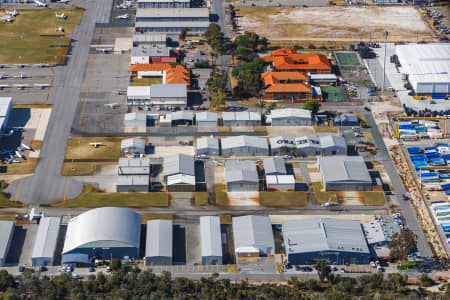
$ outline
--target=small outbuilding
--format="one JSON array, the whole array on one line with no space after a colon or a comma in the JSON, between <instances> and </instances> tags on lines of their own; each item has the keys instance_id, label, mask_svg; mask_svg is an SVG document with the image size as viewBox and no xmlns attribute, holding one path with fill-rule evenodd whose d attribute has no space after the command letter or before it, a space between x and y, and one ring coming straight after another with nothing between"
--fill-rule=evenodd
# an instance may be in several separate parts
<instances>
[{"instance_id":1,"label":"small outbuilding","mask_svg":"<svg viewBox=\"0 0 450 300\"><path fill-rule=\"evenodd\" d=\"M54 264L55 254L60 228L61 220L59 217L44 217L41 218L32 253L32 266L50 266Z\"/></svg>"},{"instance_id":2,"label":"small outbuilding","mask_svg":"<svg viewBox=\"0 0 450 300\"><path fill-rule=\"evenodd\" d=\"M200 228L201 246L202 264L219 265L223 263L222 256L222 249L220 223L220 216L201 216L200 219Z\"/></svg>"},{"instance_id":3,"label":"small outbuilding","mask_svg":"<svg viewBox=\"0 0 450 300\"><path fill-rule=\"evenodd\" d=\"M286 166L285 163L284 159L276 157L271 157L269 158L263 158L263 163L266 177L268 175L283 175L287 174Z\"/></svg>"},{"instance_id":4,"label":"small outbuilding","mask_svg":"<svg viewBox=\"0 0 450 300\"><path fill-rule=\"evenodd\" d=\"M221 143L222 155L227 156L235 155L238 156L254 156L258 155L267 156L269 155L269 147L266 138L251 136L242 135L240 136L234 136L221 139Z\"/></svg>"},{"instance_id":5,"label":"small outbuilding","mask_svg":"<svg viewBox=\"0 0 450 300\"><path fill-rule=\"evenodd\" d=\"M124 154L145 154L146 152L146 141L145 139L131 138L129 139L125 139L121 141L121 152Z\"/></svg>"},{"instance_id":6,"label":"small outbuilding","mask_svg":"<svg viewBox=\"0 0 450 300\"><path fill-rule=\"evenodd\" d=\"M120 175L122 176L118 176L116 188L117 192L132 192L130 191L139 192L148 192L149 190L149 184L150 180L149 175Z\"/></svg>"},{"instance_id":7,"label":"small outbuilding","mask_svg":"<svg viewBox=\"0 0 450 300\"><path fill-rule=\"evenodd\" d=\"M15 227L15 223L12 221L0 221L0 266L5 266L7 258L11 244L14 232Z\"/></svg>"},{"instance_id":8,"label":"small outbuilding","mask_svg":"<svg viewBox=\"0 0 450 300\"><path fill-rule=\"evenodd\" d=\"M254 192L259 190L259 181L257 169L256 165L253 161L245 160L226 160L225 165L225 173L227 189L227 192Z\"/></svg>"},{"instance_id":9,"label":"small outbuilding","mask_svg":"<svg viewBox=\"0 0 450 300\"><path fill-rule=\"evenodd\" d=\"M220 150L219 139L216 139L212 137L203 137L197 139L196 142L197 151L197 155L203 155L216 156L220 155Z\"/></svg>"},{"instance_id":10,"label":"small outbuilding","mask_svg":"<svg viewBox=\"0 0 450 300\"><path fill-rule=\"evenodd\" d=\"M204 112L197 112L196 115L196 123L198 127L208 126L212 126L216 127L218 123L218 118L217 113L206 111L202 111Z\"/></svg>"},{"instance_id":11,"label":"small outbuilding","mask_svg":"<svg viewBox=\"0 0 450 300\"><path fill-rule=\"evenodd\" d=\"M172 220L153 220L147 221L146 247L145 254L145 259L146 265L171 265L173 257L173 224Z\"/></svg>"},{"instance_id":12,"label":"small outbuilding","mask_svg":"<svg viewBox=\"0 0 450 300\"><path fill-rule=\"evenodd\" d=\"M303 109L291 108L283 108L281 109L276 109L272 110L269 118L272 126L308 126L312 125L312 116L311 111Z\"/></svg>"},{"instance_id":13,"label":"small outbuilding","mask_svg":"<svg viewBox=\"0 0 450 300\"><path fill-rule=\"evenodd\" d=\"M121 175L150 175L150 159L145 157L139 157L131 158L125 157L127 158L119 158L118 173L119 177Z\"/></svg>"}]
</instances>

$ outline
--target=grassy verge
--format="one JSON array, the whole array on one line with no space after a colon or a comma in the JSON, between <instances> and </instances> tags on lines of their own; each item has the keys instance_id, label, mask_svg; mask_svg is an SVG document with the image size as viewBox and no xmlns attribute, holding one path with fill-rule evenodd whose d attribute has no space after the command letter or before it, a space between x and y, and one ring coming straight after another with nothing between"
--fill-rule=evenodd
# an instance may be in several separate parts
<instances>
[{"instance_id":1,"label":"grassy verge","mask_svg":"<svg viewBox=\"0 0 450 300\"><path fill-rule=\"evenodd\" d=\"M232 215L225 215L221 214L219 215L220 219L220 223L222 224L226 224L231 225L232 223Z\"/></svg>"},{"instance_id":2,"label":"grassy verge","mask_svg":"<svg viewBox=\"0 0 450 300\"><path fill-rule=\"evenodd\" d=\"M307 203L307 194L304 192L297 192L291 191L293 192L260 192L259 194L261 206L268 207L290 207L305 206Z\"/></svg>"},{"instance_id":3,"label":"grassy verge","mask_svg":"<svg viewBox=\"0 0 450 300\"><path fill-rule=\"evenodd\" d=\"M195 206L203 206L208 204L208 193L206 192L195 192Z\"/></svg>"},{"instance_id":4,"label":"grassy verge","mask_svg":"<svg viewBox=\"0 0 450 300\"><path fill-rule=\"evenodd\" d=\"M42 146L43 142L42 140L33 140L30 146L31 146L33 150L40 150Z\"/></svg>"},{"instance_id":5,"label":"grassy verge","mask_svg":"<svg viewBox=\"0 0 450 300\"><path fill-rule=\"evenodd\" d=\"M15 105L14 104L13 109L23 109L27 108L32 109L48 109L53 107L53 105L51 104L18 104L20 105Z\"/></svg>"},{"instance_id":6,"label":"grassy verge","mask_svg":"<svg viewBox=\"0 0 450 300\"><path fill-rule=\"evenodd\" d=\"M126 138L116 137L89 137L87 138L82 137L78 138L73 138L69 139L67 144L66 151L65 159L118 159L120 156L121 148L121 141ZM97 142L103 144L95 149L90 143L92 142Z\"/></svg>"},{"instance_id":7,"label":"grassy verge","mask_svg":"<svg viewBox=\"0 0 450 300\"><path fill-rule=\"evenodd\" d=\"M226 191L226 185L224 184L215 184L215 204L220 206L224 206L228 205L229 200Z\"/></svg>"},{"instance_id":8,"label":"grassy verge","mask_svg":"<svg viewBox=\"0 0 450 300\"><path fill-rule=\"evenodd\" d=\"M64 201L62 200L58 200L51 203L51 206L56 207L103 207L107 206L120 207L168 207L169 203L168 194L160 192L138 193L134 192L126 193L107 193L97 190L91 185L85 185L81 194L76 198Z\"/></svg>"},{"instance_id":9,"label":"grassy verge","mask_svg":"<svg viewBox=\"0 0 450 300\"><path fill-rule=\"evenodd\" d=\"M318 126L314 126L314 129L316 133L338 133L338 127Z\"/></svg>"},{"instance_id":10,"label":"grassy verge","mask_svg":"<svg viewBox=\"0 0 450 300\"><path fill-rule=\"evenodd\" d=\"M13 221L17 220L15 218L16 214L0 214L0 221Z\"/></svg>"},{"instance_id":11,"label":"grassy verge","mask_svg":"<svg viewBox=\"0 0 450 300\"><path fill-rule=\"evenodd\" d=\"M6 182L2 181L0 181L0 208L19 207L23 207L23 204L19 202L11 201L8 194L4 192L4 189L6 189L8 185Z\"/></svg>"},{"instance_id":12,"label":"grassy verge","mask_svg":"<svg viewBox=\"0 0 450 300\"><path fill-rule=\"evenodd\" d=\"M30 174L34 173L34 171L36 167L39 160L38 158L29 158L21 163L6 164L0 163L0 167L5 167L7 168L6 175L21 175Z\"/></svg>"},{"instance_id":13,"label":"grassy verge","mask_svg":"<svg viewBox=\"0 0 450 300\"><path fill-rule=\"evenodd\" d=\"M386 205L386 201L383 192L379 191L363 191L362 194L364 198L365 205L374 206L382 206Z\"/></svg>"},{"instance_id":14,"label":"grassy verge","mask_svg":"<svg viewBox=\"0 0 450 300\"><path fill-rule=\"evenodd\" d=\"M312 185L315 197L316 202L319 204L323 204L327 202L332 202L337 203L337 197L335 192L333 191L325 192L321 190L323 190L323 186L321 182L313 182Z\"/></svg>"},{"instance_id":15,"label":"grassy verge","mask_svg":"<svg viewBox=\"0 0 450 300\"><path fill-rule=\"evenodd\" d=\"M94 162L96 163L90 162L65 162L62 167L62 171L61 172L62 176L91 176L95 174L102 166L113 165L114 165L114 163L108 162Z\"/></svg>"},{"instance_id":16,"label":"grassy verge","mask_svg":"<svg viewBox=\"0 0 450 300\"><path fill-rule=\"evenodd\" d=\"M173 220L174 216L173 215L155 214L153 214L145 213L141 215L141 223L146 225L147 221L152 220L160 219L167 220Z\"/></svg>"},{"instance_id":17,"label":"grassy verge","mask_svg":"<svg viewBox=\"0 0 450 300\"><path fill-rule=\"evenodd\" d=\"M419 266L420 264L420 262L416 261L408 261L402 264L397 266L397 269L400 270L404 270L413 269Z\"/></svg>"},{"instance_id":18,"label":"grassy verge","mask_svg":"<svg viewBox=\"0 0 450 300\"><path fill-rule=\"evenodd\" d=\"M133 86L149 86L153 84L162 84L162 78L144 78L140 79L135 76L131 76L130 79L130 85Z\"/></svg>"}]
</instances>

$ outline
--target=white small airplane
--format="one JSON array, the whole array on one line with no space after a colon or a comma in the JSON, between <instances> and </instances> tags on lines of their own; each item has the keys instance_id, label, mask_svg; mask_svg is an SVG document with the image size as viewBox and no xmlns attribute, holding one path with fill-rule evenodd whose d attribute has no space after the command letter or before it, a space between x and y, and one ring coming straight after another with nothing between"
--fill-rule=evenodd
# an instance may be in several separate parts
<instances>
[{"instance_id":1,"label":"white small airplane","mask_svg":"<svg viewBox=\"0 0 450 300\"><path fill-rule=\"evenodd\" d=\"M21 147L27 150L32 150L31 147L26 145L27 144L21 143Z\"/></svg>"},{"instance_id":2,"label":"white small airplane","mask_svg":"<svg viewBox=\"0 0 450 300\"><path fill-rule=\"evenodd\" d=\"M113 109L114 109L120 106L118 103L107 103L109 104L104 104L105 106L110 108Z\"/></svg>"},{"instance_id":3,"label":"white small airplane","mask_svg":"<svg viewBox=\"0 0 450 300\"><path fill-rule=\"evenodd\" d=\"M0 90L4 90L4 89L9 87L9 85L0 85Z\"/></svg>"},{"instance_id":4,"label":"white small airplane","mask_svg":"<svg viewBox=\"0 0 450 300\"><path fill-rule=\"evenodd\" d=\"M58 2L64 4L68 4L69 2L69 0L60 0L56 2Z\"/></svg>"},{"instance_id":5,"label":"white small airplane","mask_svg":"<svg viewBox=\"0 0 450 300\"><path fill-rule=\"evenodd\" d=\"M56 18L65 19L67 19L67 15L63 14L65 13L57 14L56 12Z\"/></svg>"},{"instance_id":6,"label":"white small airplane","mask_svg":"<svg viewBox=\"0 0 450 300\"><path fill-rule=\"evenodd\" d=\"M26 156L20 153L21 152L17 150L16 152L15 150L16 157L19 158L26 160Z\"/></svg>"},{"instance_id":7,"label":"white small airplane","mask_svg":"<svg viewBox=\"0 0 450 300\"><path fill-rule=\"evenodd\" d=\"M39 7L47 7L48 5L47 4L37 0L34 0L35 4Z\"/></svg>"},{"instance_id":8,"label":"white small airplane","mask_svg":"<svg viewBox=\"0 0 450 300\"><path fill-rule=\"evenodd\" d=\"M22 72L20 72L19 75L14 76L15 78L22 79L31 78L31 76L27 75Z\"/></svg>"},{"instance_id":9,"label":"white small airplane","mask_svg":"<svg viewBox=\"0 0 450 300\"><path fill-rule=\"evenodd\" d=\"M44 89L51 86L49 85L51 84L47 84L43 83L44 84L34 83L36 84L32 84L35 86L41 88L39 89Z\"/></svg>"},{"instance_id":10,"label":"white small airplane","mask_svg":"<svg viewBox=\"0 0 450 300\"><path fill-rule=\"evenodd\" d=\"M100 142L93 142L88 144L92 145L94 148L99 148L99 146L104 145Z\"/></svg>"},{"instance_id":11,"label":"white small airplane","mask_svg":"<svg viewBox=\"0 0 450 300\"><path fill-rule=\"evenodd\" d=\"M321 205L323 207L329 207L338 205L338 203L330 202L331 201L327 202Z\"/></svg>"},{"instance_id":12,"label":"white small airplane","mask_svg":"<svg viewBox=\"0 0 450 300\"><path fill-rule=\"evenodd\" d=\"M108 53L113 51L113 48L96 48L96 51L99 51L104 53Z\"/></svg>"},{"instance_id":13,"label":"white small airplane","mask_svg":"<svg viewBox=\"0 0 450 300\"><path fill-rule=\"evenodd\" d=\"M5 79L9 77L9 76L3 73L0 74L0 79Z\"/></svg>"},{"instance_id":14,"label":"white small airplane","mask_svg":"<svg viewBox=\"0 0 450 300\"><path fill-rule=\"evenodd\" d=\"M127 4L120 4L115 6L117 7L115 8L122 9L126 9L130 8L131 5Z\"/></svg>"},{"instance_id":15,"label":"white small airplane","mask_svg":"<svg viewBox=\"0 0 450 300\"><path fill-rule=\"evenodd\" d=\"M14 64L14 66L21 68L27 67L30 65L26 64Z\"/></svg>"},{"instance_id":16,"label":"white small airplane","mask_svg":"<svg viewBox=\"0 0 450 300\"><path fill-rule=\"evenodd\" d=\"M2 64L0 64L0 68L6 68L9 66Z\"/></svg>"},{"instance_id":17,"label":"white small airplane","mask_svg":"<svg viewBox=\"0 0 450 300\"><path fill-rule=\"evenodd\" d=\"M34 64L34 66L42 68L49 67L50 67L50 64L46 64L41 63L37 64Z\"/></svg>"},{"instance_id":18,"label":"white small airplane","mask_svg":"<svg viewBox=\"0 0 450 300\"><path fill-rule=\"evenodd\" d=\"M14 84L14 87L18 88L16 89L19 90L24 90L26 88L31 87L27 84Z\"/></svg>"},{"instance_id":19,"label":"white small airplane","mask_svg":"<svg viewBox=\"0 0 450 300\"><path fill-rule=\"evenodd\" d=\"M60 26L61 27L58 27L54 30L57 32L64 32L64 28Z\"/></svg>"},{"instance_id":20,"label":"white small airplane","mask_svg":"<svg viewBox=\"0 0 450 300\"><path fill-rule=\"evenodd\" d=\"M114 17L117 19L129 19L130 18L128 14L123 14L125 15L121 15Z\"/></svg>"},{"instance_id":21,"label":"white small airplane","mask_svg":"<svg viewBox=\"0 0 450 300\"><path fill-rule=\"evenodd\" d=\"M19 14L16 10L10 11L6 10L5 13L13 17L15 17L19 15Z\"/></svg>"},{"instance_id":22,"label":"white small airplane","mask_svg":"<svg viewBox=\"0 0 450 300\"><path fill-rule=\"evenodd\" d=\"M2 20L6 22L13 22L14 20L14 19L8 16L9 17L0 17L0 20Z\"/></svg>"},{"instance_id":23,"label":"white small airplane","mask_svg":"<svg viewBox=\"0 0 450 300\"><path fill-rule=\"evenodd\" d=\"M120 95L121 95L125 93L125 91L119 90L114 90L110 92Z\"/></svg>"}]
</instances>

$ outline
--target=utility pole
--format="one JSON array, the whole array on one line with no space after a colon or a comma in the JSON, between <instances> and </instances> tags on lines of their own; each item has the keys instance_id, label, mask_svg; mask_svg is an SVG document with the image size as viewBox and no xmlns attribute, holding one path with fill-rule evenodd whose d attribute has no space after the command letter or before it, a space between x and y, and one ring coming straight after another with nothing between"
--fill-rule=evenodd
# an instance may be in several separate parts
<instances>
[{"instance_id":1,"label":"utility pole","mask_svg":"<svg viewBox=\"0 0 450 300\"><path fill-rule=\"evenodd\" d=\"M387 42L388 32L386 29L384 32L385 41L384 44L384 58L383 73L382 92L384 92L385 85L385 81L386 63L386 56L387 46L386 48Z\"/></svg>"}]
</instances>

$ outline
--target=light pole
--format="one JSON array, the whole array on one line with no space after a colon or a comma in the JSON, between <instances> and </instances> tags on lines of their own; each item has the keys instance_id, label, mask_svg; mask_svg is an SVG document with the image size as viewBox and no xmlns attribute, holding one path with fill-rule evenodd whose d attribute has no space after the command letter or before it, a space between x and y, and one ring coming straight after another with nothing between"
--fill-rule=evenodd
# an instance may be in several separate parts
<instances>
[{"instance_id":1,"label":"light pole","mask_svg":"<svg viewBox=\"0 0 450 300\"><path fill-rule=\"evenodd\" d=\"M386 56L387 48L386 46L387 42L388 32L386 29L384 32L385 41L384 44L384 59L383 70L382 92L384 92L385 82L385 78Z\"/></svg>"}]
</instances>

